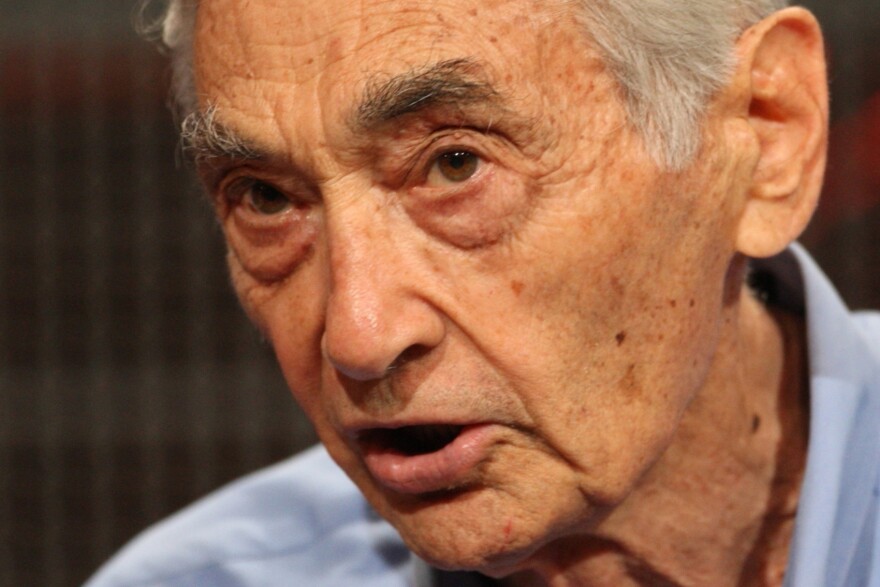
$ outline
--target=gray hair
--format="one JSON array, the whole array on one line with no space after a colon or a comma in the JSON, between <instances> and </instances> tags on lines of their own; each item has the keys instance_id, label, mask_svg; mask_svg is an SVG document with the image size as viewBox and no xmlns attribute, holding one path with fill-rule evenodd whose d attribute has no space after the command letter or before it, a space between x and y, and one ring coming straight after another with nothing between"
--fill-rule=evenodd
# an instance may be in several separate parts
<instances>
[{"instance_id":1,"label":"gray hair","mask_svg":"<svg viewBox=\"0 0 880 587\"><path fill-rule=\"evenodd\" d=\"M587 32L598 46L622 93L630 122L645 140L648 149L655 160L670 170L681 170L691 161L701 145L701 121L710 98L728 82L735 63L734 43L744 30L788 4L787 0L566 0L581 9L579 15ZM198 109L193 68L193 37L198 0L167 0L167 9L155 28L172 58L172 98L177 115L184 119Z\"/></svg>"}]
</instances>

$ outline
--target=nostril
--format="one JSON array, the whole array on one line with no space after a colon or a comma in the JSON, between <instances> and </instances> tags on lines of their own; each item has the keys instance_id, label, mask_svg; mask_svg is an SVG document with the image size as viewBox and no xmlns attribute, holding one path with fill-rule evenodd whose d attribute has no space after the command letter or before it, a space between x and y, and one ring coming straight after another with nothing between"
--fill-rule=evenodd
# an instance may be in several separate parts
<instances>
[{"instance_id":1,"label":"nostril","mask_svg":"<svg viewBox=\"0 0 880 587\"><path fill-rule=\"evenodd\" d=\"M385 376L389 368L372 368L368 366L354 366L334 360L331 356L329 360L338 373L345 378L355 381L364 382L378 380Z\"/></svg>"},{"instance_id":2,"label":"nostril","mask_svg":"<svg viewBox=\"0 0 880 587\"><path fill-rule=\"evenodd\" d=\"M429 353L431 349L427 346L419 344L415 344L405 348L388 367L388 371L400 368L410 362L418 359Z\"/></svg>"}]
</instances>

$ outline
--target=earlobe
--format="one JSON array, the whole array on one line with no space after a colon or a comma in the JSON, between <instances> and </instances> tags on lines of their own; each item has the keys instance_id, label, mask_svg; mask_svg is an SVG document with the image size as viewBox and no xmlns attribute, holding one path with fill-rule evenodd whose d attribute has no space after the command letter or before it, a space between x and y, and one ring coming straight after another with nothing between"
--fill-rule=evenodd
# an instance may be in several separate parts
<instances>
[{"instance_id":1,"label":"earlobe","mask_svg":"<svg viewBox=\"0 0 880 587\"><path fill-rule=\"evenodd\" d=\"M738 230L738 251L752 257L766 257L781 251L804 230L815 208L821 188L827 145L828 103L824 48L819 26L812 14L802 8L789 8L774 14L747 31L739 40L740 61L737 74L749 84L748 122L758 142L759 156L753 172Z\"/></svg>"}]
</instances>

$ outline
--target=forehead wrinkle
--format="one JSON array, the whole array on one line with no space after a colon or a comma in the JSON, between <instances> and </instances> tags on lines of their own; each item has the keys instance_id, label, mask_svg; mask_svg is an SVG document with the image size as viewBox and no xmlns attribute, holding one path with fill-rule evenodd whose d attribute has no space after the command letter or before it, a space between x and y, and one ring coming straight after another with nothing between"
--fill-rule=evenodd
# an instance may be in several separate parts
<instances>
[{"instance_id":1,"label":"forehead wrinkle","mask_svg":"<svg viewBox=\"0 0 880 587\"><path fill-rule=\"evenodd\" d=\"M481 66L471 59L460 58L442 61L384 79L380 74L376 74L367 81L354 113L354 126L364 131L409 114L440 106L454 106L477 103L501 105L500 95L488 81Z\"/></svg>"}]
</instances>

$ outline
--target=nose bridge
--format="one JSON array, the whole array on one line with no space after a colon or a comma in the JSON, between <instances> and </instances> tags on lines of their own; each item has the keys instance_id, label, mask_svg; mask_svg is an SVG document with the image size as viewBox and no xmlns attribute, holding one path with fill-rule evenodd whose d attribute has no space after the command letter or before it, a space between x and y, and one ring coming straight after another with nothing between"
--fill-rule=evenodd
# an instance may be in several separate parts
<instances>
[{"instance_id":1,"label":"nose bridge","mask_svg":"<svg viewBox=\"0 0 880 587\"><path fill-rule=\"evenodd\" d=\"M330 296L328 302L328 323L332 321L334 326L346 328L363 336L379 334L381 306L391 284L382 282L386 280L382 266L385 250L390 244L379 207L368 201L349 200L337 205L328 215L328 237L330 268Z\"/></svg>"},{"instance_id":2,"label":"nose bridge","mask_svg":"<svg viewBox=\"0 0 880 587\"><path fill-rule=\"evenodd\" d=\"M436 345L442 337L442 322L426 300L421 297L415 272L399 245L404 236L396 230L393 210L366 193L346 196L328 207L326 221L330 282L322 344L325 356L336 369L352 379L365 380L381 378L409 347Z\"/></svg>"}]
</instances>

